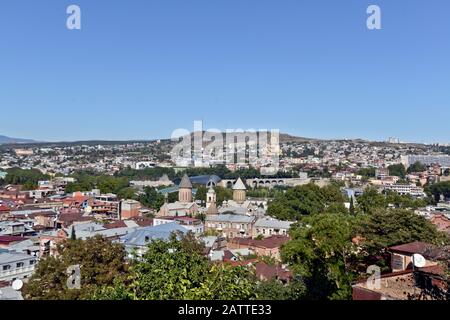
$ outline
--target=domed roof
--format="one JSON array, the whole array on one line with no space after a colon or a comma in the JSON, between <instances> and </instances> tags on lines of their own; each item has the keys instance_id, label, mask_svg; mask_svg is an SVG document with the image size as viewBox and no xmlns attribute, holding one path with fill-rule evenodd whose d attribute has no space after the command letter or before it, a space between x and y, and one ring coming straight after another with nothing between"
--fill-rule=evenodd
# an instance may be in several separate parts
<instances>
[{"instance_id":1,"label":"domed roof","mask_svg":"<svg viewBox=\"0 0 450 320\"><path fill-rule=\"evenodd\" d=\"M245 190L247 189L241 178L239 177L235 184L234 183L233 190Z\"/></svg>"}]
</instances>

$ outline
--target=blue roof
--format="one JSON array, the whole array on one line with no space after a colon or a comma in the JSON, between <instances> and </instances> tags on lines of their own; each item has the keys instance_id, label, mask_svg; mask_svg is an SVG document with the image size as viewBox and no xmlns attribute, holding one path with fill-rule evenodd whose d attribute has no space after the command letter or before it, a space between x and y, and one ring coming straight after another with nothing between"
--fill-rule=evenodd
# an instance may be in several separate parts
<instances>
[{"instance_id":1,"label":"blue roof","mask_svg":"<svg viewBox=\"0 0 450 320\"><path fill-rule=\"evenodd\" d=\"M200 184L207 185L208 183L208 182L212 181L217 184L218 183L222 180L221 178L216 175L203 175L199 176L194 176L189 178L192 184Z\"/></svg>"},{"instance_id":2,"label":"blue roof","mask_svg":"<svg viewBox=\"0 0 450 320\"><path fill-rule=\"evenodd\" d=\"M179 192L179 187L177 186L173 186L175 187L170 187L158 190L156 191L159 193L164 195L167 194ZM196 194L198 189L193 188L192 191L193 195L195 195Z\"/></svg>"},{"instance_id":3,"label":"blue roof","mask_svg":"<svg viewBox=\"0 0 450 320\"><path fill-rule=\"evenodd\" d=\"M131 233L121 237L121 241L127 246L145 246L149 244L153 240L169 240L172 233L178 231L184 234L188 233L189 230L175 222L171 222L173 223L169 223L156 226L152 226L139 229Z\"/></svg>"}]
</instances>

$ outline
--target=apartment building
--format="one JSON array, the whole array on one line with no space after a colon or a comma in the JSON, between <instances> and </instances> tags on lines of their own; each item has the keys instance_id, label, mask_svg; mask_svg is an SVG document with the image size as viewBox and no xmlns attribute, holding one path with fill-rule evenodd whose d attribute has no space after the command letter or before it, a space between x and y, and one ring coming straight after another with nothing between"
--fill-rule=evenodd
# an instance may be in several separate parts
<instances>
[{"instance_id":1,"label":"apartment building","mask_svg":"<svg viewBox=\"0 0 450 320\"><path fill-rule=\"evenodd\" d=\"M37 261L36 257L21 253L14 253L9 252L5 253L0 253L0 281L13 281L19 279L25 279L30 277L34 271Z\"/></svg>"},{"instance_id":2,"label":"apartment building","mask_svg":"<svg viewBox=\"0 0 450 320\"><path fill-rule=\"evenodd\" d=\"M224 237L232 238L237 237L251 237L252 235L253 226L257 218L252 216L241 215L227 214L222 214L220 215L210 215L206 217L206 231L210 230L214 230L222 233Z\"/></svg>"}]
</instances>

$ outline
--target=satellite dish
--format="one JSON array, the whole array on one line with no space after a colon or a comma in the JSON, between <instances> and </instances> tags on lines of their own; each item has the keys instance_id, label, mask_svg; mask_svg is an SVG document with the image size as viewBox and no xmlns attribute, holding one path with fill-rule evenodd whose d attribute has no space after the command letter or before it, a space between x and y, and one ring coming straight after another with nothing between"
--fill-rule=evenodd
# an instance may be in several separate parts
<instances>
[{"instance_id":1,"label":"satellite dish","mask_svg":"<svg viewBox=\"0 0 450 320\"><path fill-rule=\"evenodd\" d=\"M426 263L426 260L422 255L418 254L414 254L413 257L413 262L414 266L418 268L422 268L425 267Z\"/></svg>"},{"instance_id":2,"label":"satellite dish","mask_svg":"<svg viewBox=\"0 0 450 320\"><path fill-rule=\"evenodd\" d=\"M17 291L21 290L23 286L23 282L22 281L18 279L18 280L13 281L12 286L12 288L16 291Z\"/></svg>"}]
</instances>

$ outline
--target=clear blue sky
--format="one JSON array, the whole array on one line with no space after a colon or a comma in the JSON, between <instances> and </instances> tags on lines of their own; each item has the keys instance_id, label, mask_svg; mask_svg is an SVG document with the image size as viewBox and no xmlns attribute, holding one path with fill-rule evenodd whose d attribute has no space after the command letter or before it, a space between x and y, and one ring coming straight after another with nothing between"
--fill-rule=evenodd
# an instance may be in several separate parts
<instances>
[{"instance_id":1,"label":"clear blue sky","mask_svg":"<svg viewBox=\"0 0 450 320\"><path fill-rule=\"evenodd\" d=\"M276 128L284 132L308 137L331 138L365 138L379 140L394 136L407 141L450 142L450 0L203 0L20 0L4 1L0 6L0 134L49 141L92 139L144 139L168 137L175 128L193 129L193 120L203 120L206 128ZM378 4L382 10L382 31L369 31L366 27L366 9L369 4ZM71 4L80 5L82 12L82 31L66 30L66 7Z\"/></svg>"}]
</instances>

